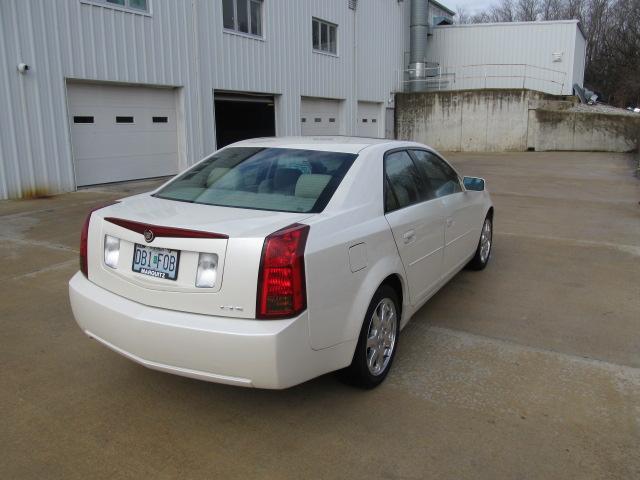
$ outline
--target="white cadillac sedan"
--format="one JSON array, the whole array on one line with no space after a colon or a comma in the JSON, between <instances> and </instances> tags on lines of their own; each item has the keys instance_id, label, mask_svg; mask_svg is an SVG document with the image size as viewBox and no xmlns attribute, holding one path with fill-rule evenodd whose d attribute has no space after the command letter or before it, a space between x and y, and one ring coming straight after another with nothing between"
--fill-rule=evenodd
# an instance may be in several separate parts
<instances>
[{"instance_id":1,"label":"white cadillac sedan","mask_svg":"<svg viewBox=\"0 0 640 480\"><path fill-rule=\"evenodd\" d=\"M343 369L343 375L356 385L369 389L381 383L390 370L397 349L400 331L417 309L462 268L484 269L491 256L493 207L482 178L462 177L437 152L419 143L344 137L250 139L221 149L152 192L129 197L89 213L81 237L80 270L69 282L70 298L75 320L87 335L119 353L149 368L209 381L262 388L286 388L331 371Z\"/></svg>"}]
</instances>

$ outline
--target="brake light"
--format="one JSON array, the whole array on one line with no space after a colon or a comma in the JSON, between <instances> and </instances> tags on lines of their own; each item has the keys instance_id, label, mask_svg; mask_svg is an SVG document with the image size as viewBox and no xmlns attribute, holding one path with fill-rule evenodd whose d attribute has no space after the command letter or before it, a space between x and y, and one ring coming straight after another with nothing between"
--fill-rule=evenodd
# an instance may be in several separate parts
<instances>
[{"instance_id":1,"label":"brake light","mask_svg":"<svg viewBox=\"0 0 640 480\"><path fill-rule=\"evenodd\" d=\"M258 281L256 317L262 319L293 317L306 309L306 288L304 264L304 252L310 226L301 224L293 224L269 235L265 240L262 253Z\"/></svg>"},{"instance_id":2,"label":"brake light","mask_svg":"<svg viewBox=\"0 0 640 480\"><path fill-rule=\"evenodd\" d=\"M88 234L91 216L93 212L111 205L118 203L118 201L114 201L104 204L100 205L91 209L87 215L81 232L80 249L79 259L80 261L80 269L83 274L88 278Z\"/></svg>"}]
</instances>

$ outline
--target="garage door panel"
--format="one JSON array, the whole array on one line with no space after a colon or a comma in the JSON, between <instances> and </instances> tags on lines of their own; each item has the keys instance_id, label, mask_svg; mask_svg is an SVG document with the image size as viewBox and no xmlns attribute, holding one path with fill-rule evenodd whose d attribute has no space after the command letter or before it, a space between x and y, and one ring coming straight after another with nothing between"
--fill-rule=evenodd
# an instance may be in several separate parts
<instances>
[{"instance_id":1,"label":"garage door panel","mask_svg":"<svg viewBox=\"0 0 640 480\"><path fill-rule=\"evenodd\" d=\"M152 134L160 132L176 134L177 130L175 125L170 116L160 113L154 113L153 117L161 117L166 119L166 122L154 122L151 115L148 118L134 117L134 123L115 123L115 116L111 116L104 118L87 113L78 115L84 117L93 116L94 120L93 124L87 124L75 123L72 117L71 124L72 133L82 136L86 134L101 135L126 134L131 132Z\"/></svg>"},{"instance_id":2,"label":"garage door panel","mask_svg":"<svg viewBox=\"0 0 640 480\"><path fill-rule=\"evenodd\" d=\"M302 135L339 135L341 130L340 107L340 101L331 99L323 99L308 97L302 97L301 102L301 131Z\"/></svg>"},{"instance_id":3,"label":"garage door panel","mask_svg":"<svg viewBox=\"0 0 640 480\"><path fill-rule=\"evenodd\" d=\"M382 128L380 114L382 108L382 104L373 102L358 101L357 135L365 137L381 137Z\"/></svg>"},{"instance_id":4,"label":"garage door panel","mask_svg":"<svg viewBox=\"0 0 640 480\"><path fill-rule=\"evenodd\" d=\"M69 104L72 106L100 107L106 105L122 108L130 108L141 107L145 108L151 105L174 110L175 100L173 95L167 95L168 92L172 92L172 89L134 86L107 85L70 83L68 89L71 94Z\"/></svg>"},{"instance_id":5,"label":"garage door panel","mask_svg":"<svg viewBox=\"0 0 640 480\"><path fill-rule=\"evenodd\" d=\"M147 178L165 176L171 175L175 173L173 162L173 154L132 155L128 155L120 157L108 156L110 157L96 157L86 158L77 166L76 175L80 178L108 177L110 182L114 182L130 180L133 178ZM89 182L85 185L92 185Z\"/></svg>"},{"instance_id":6,"label":"garage door panel","mask_svg":"<svg viewBox=\"0 0 640 480\"><path fill-rule=\"evenodd\" d=\"M149 132L145 133L145 138L149 141L154 143L153 148L153 152L149 152L149 147L140 142L140 135L137 131L136 133L118 134L117 133L81 135L74 144L74 154L77 162L89 158L106 158L126 155L169 154L177 155L176 143L163 132Z\"/></svg>"},{"instance_id":7,"label":"garage door panel","mask_svg":"<svg viewBox=\"0 0 640 480\"><path fill-rule=\"evenodd\" d=\"M143 109L139 108L96 107L92 108L84 107L75 110L73 116L92 116L94 120L93 124L95 129L107 130L111 129L114 125L121 126L128 126L135 125L139 127L146 126L146 127L161 128L176 130L175 110L152 108ZM121 116L133 117L133 123L117 123L116 118ZM163 117L167 121L160 123L154 121L154 117ZM72 126L80 126L85 129L91 124L74 124L72 116Z\"/></svg>"},{"instance_id":8,"label":"garage door panel","mask_svg":"<svg viewBox=\"0 0 640 480\"><path fill-rule=\"evenodd\" d=\"M177 127L174 90L134 86L121 86L72 83L68 85L70 119L77 185L87 185L175 174L178 169ZM75 116L86 117L80 120L86 123L76 123ZM116 117L122 117L119 122Z\"/></svg>"}]
</instances>

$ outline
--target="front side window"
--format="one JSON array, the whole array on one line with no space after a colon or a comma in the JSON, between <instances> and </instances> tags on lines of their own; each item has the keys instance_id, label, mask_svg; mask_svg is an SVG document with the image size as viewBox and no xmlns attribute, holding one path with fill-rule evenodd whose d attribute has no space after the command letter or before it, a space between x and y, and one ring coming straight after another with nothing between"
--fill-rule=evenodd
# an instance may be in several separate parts
<instances>
[{"instance_id":1,"label":"front side window","mask_svg":"<svg viewBox=\"0 0 640 480\"><path fill-rule=\"evenodd\" d=\"M314 50L326 53L337 54L337 25L319 19L313 18L312 21L312 42Z\"/></svg>"},{"instance_id":2,"label":"front side window","mask_svg":"<svg viewBox=\"0 0 640 480\"><path fill-rule=\"evenodd\" d=\"M430 152L421 150L411 150L417 165L427 183L427 189L430 193L430 198L437 198L441 197L462 191L457 173L445 162L436 155Z\"/></svg>"},{"instance_id":3,"label":"front side window","mask_svg":"<svg viewBox=\"0 0 640 480\"><path fill-rule=\"evenodd\" d=\"M220 151L185 172L154 195L160 198L202 204L262 210L309 213L318 213L324 209L355 159L358 155L346 153L279 148L232 147Z\"/></svg>"},{"instance_id":4,"label":"front side window","mask_svg":"<svg viewBox=\"0 0 640 480\"><path fill-rule=\"evenodd\" d=\"M385 190L385 209L387 212L406 207L424 200L424 187L421 176L412 159L406 151L397 151L386 155L384 161L384 167L387 186Z\"/></svg>"},{"instance_id":5,"label":"front side window","mask_svg":"<svg viewBox=\"0 0 640 480\"><path fill-rule=\"evenodd\" d=\"M223 12L223 28L256 36L262 36L262 0L222 0Z\"/></svg>"}]
</instances>

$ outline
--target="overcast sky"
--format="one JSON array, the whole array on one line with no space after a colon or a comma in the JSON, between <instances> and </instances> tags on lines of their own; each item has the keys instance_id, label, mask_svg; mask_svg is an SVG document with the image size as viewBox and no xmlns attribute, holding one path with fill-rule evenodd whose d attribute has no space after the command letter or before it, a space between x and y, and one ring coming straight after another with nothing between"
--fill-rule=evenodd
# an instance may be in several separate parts
<instances>
[{"instance_id":1,"label":"overcast sky","mask_svg":"<svg viewBox=\"0 0 640 480\"><path fill-rule=\"evenodd\" d=\"M464 7L468 14L472 14L476 13L497 2L493 0L445 0L439 2L442 3L451 9L457 12L457 7L460 6Z\"/></svg>"}]
</instances>

